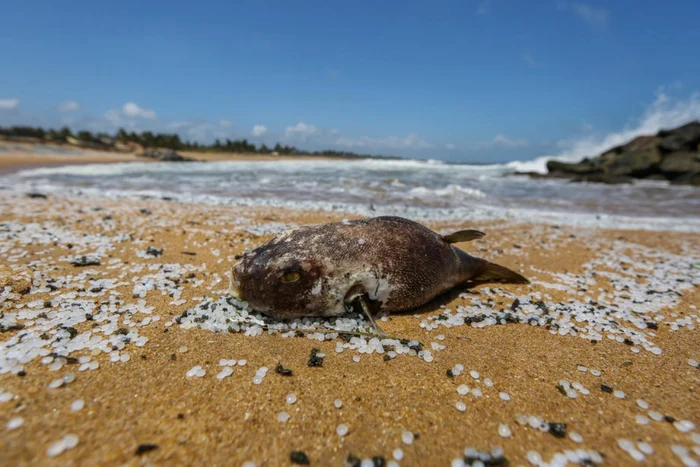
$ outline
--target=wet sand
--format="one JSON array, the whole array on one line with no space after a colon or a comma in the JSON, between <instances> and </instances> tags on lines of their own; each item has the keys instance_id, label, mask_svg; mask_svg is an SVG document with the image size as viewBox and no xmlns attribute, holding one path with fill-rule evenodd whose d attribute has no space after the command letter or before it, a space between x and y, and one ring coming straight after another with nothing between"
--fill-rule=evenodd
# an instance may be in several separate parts
<instances>
[{"instance_id":1,"label":"wet sand","mask_svg":"<svg viewBox=\"0 0 700 467\"><path fill-rule=\"evenodd\" d=\"M631 465L637 463L623 448L628 440L640 454L649 444L654 453L644 455L649 465L683 465L676 451L688 450L688 456L700 461L700 430L679 424L682 419L700 425L700 370L688 361L700 359L698 271L682 261L700 262L700 243L694 234L584 229L496 222L479 225L432 225L433 229L478 228L488 233L484 239L460 246L472 253L520 271L533 281L528 285L482 285L449 293L413 313L389 316L379 322L386 334L421 342L432 358L403 354L387 360L385 354L361 354L350 348L337 352L339 338L321 342L304 337L252 336L181 327L174 319L206 298L226 296L228 271L236 255L265 241L272 233L294 225L343 219L343 214L174 204L163 200L134 201L66 198L30 199L20 194L0 193L0 250L5 268L0 270L0 307L5 319L35 303L49 318L17 319L24 329L2 329L0 355L9 356L8 342L45 325L49 344L62 335L64 344L90 331L95 337L103 324L88 320L72 326L77 337L45 322L58 310L115 301L124 306L144 300L151 312L107 313L120 329L148 339L141 347L134 338L112 353L86 349L72 351L70 357L90 356L100 367L81 371L82 363L67 363L55 372L38 357L20 366L1 359L0 401L0 465L245 465L290 465L291 451L304 451L312 465L341 465L350 454L366 460L378 455L390 462L397 447L404 454L398 465L447 465L464 456L465 447L487 452L500 446L511 465L529 465L527 452L537 452L546 462L566 451L579 462L588 457L576 449L599 452L605 465ZM621 301L620 310L637 299L645 320L659 328L641 330L661 353L657 355L640 344L611 340L605 331L602 340L559 334L556 328L519 322L478 327L482 323L424 329L459 309L475 306L488 316L519 309L515 299L563 309L584 303ZM518 422L524 415L567 425L563 438ZM51 445L69 434L77 436L78 445L50 458ZM236 365L231 376L218 380L221 359L247 360L245 366ZM69 259L92 254L101 260L100 266L75 267ZM621 329L632 329L630 312L611 312ZM313 347L326 354L321 368L306 365ZM51 382L71 372L76 380L52 390ZM561 380L574 383L576 398L565 395ZM196 365L207 371L203 378L185 376ZM257 369L269 368L260 385L253 383ZM290 377L274 372L278 363L294 372ZM155 283L142 299L137 284ZM452 378L446 373L460 363L465 371ZM161 256L143 255L148 246L163 250ZM410 445L401 440L407 431L417 438ZM23 424L11 430L4 427L19 417ZM137 453L139 445L155 444L151 451ZM72 402L85 401L82 410L71 411ZM340 423L349 429L344 437L335 432ZM157 275L170 267L169 283ZM650 411L673 419L654 421ZM169 295L179 288L184 304ZM288 412L289 421L278 422L280 412ZM654 290L673 283L678 290ZM297 397L293 405L285 401L291 392ZM462 384L470 388L468 395L457 391ZM456 409L461 400L467 410Z\"/></svg>"}]
</instances>

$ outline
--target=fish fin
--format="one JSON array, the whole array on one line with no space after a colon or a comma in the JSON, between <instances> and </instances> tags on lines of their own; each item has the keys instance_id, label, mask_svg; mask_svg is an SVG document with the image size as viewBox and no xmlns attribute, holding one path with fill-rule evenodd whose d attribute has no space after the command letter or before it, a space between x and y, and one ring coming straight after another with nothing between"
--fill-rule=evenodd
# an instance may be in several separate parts
<instances>
[{"instance_id":1,"label":"fish fin","mask_svg":"<svg viewBox=\"0 0 700 467\"><path fill-rule=\"evenodd\" d=\"M346 309L349 311L353 309L358 312L365 315L372 327L373 333L381 337L386 335L373 318L373 313L370 308L370 304L377 306L377 301L370 300L368 295L364 288L361 284L355 284L346 294L344 301Z\"/></svg>"},{"instance_id":2,"label":"fish fin","mask_svg":"<svg viewBox=\"0 0 700 467\"><path fill-rule=\"evenodd\" d=\"M519 283L525 284L529 283L529 280L520 274L507 268L493 263L487 262L483 270L476 276L470 280L484 282L496 282Z\"/></svg>"},{"instance_id":3,"label":"fish fin","mask_svg":"<svg viewBox=\"0 0 700 467\"><path fill-rule=\"evenodd\" d=\"M377 324L372 315L372 313L366 300L364 296L362 296L356 299L359 306L365 316L367 317L370 322L374 332L376 334L380 337L386 337L386 335L379 325Z\"/></svg>"},{"instance_id":4,"label":"fish fin","mask_svg":"<svg viewBox=\"0 0 700 467\"><path fill-rule=\"evenodd\" d=\"M445 241L452 244L455 243L466 242L482 238L486 234L482 232L477 230L468 229L466 230L458 231L442 237Z\"/></svg>"}]
</instances>

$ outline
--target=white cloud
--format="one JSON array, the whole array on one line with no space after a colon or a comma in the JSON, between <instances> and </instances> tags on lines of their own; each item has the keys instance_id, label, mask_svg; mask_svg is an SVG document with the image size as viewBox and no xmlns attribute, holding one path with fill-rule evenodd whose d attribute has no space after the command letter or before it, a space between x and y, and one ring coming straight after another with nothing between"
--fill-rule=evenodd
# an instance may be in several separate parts
<instances>
[{"instance_id":1,"label":"white cloud","mask_svg":"<svg viewBox=\"0 0 700 467\"><path fill-rule=\"evenodd\" d=\"M116 128L125 128L134 131L138 128L140 128L135 119L156 120L157 116L154 110L142 108L133 102L128 102L123 105L121 109L112 109L107 111L104 115L107 125ZM102 125L103 127L105 122L96 121L91 124L92 128Z\"/></svg>"},{"instance_id":2,"label":"white cloud","mask_svg":"<svg viewBox=\"0 0 700 467\"><path fill-rule=\"evenodd\" d=\"M536 63L531 53L529 51L525 53L522 58L525 63L529 66L531 67L536 65Z\"/></svg>"},{"instance_id":3,"label":"white cloud","mask_svg":"<svg viewBox=\"0 0 700 467\"><path fill-rule=\"evenodd\" d=\"M228 128L233 126L233 124L231 121L223 119L219 121L219 125L223 127Z\"/></svg>"},{"instance_id":4,"label":"white cloud","mask_svg":"<svg viewBox=\"0 0 700 467\"><path fill-rule=\"evenodd\" d=\"M0 98L0 110L13 110L19 106L20 100L17 98Z\"/></svg>"},{"instance_id":5,"label":"white cloud","mask_svg":"<svg viewBox=\"0 0 700 467\"><path fill-rule=\"evenodd\" d=\"M168 129L177 130L188 126L191 123L187 122L174 121L169 123L166 126Z\"/></svg>"},{"instance_id":6,"label":"white cloud","mask_svg":"<svg viewBox=\"0 0 700 467\"><path fill-rule=\"evenodd\" d=\"M350 138L340 137L336 139L335 144L349 148L387 149L402 150L429 149L436 147L427 142L414 133L410 133L405 137L399 137L391 136L380 138L361 137L356 139Z\"/></svg>"},{"instance_id":7,"label":"white cloud","mask_svg":"<svg viewBox=\"0 0 700 467\"><path fill-rule=\"evenodd\" d=\"M451 151L456 149L456 145L454 144L448 143L444 145L446 149Z\"/></svg>"},{"instance_id":8,"label":"white cloud","mask_svg":"<svg viewBox=\"0 0 700 467\"><path fill-rule=\"evenodd\" d=\"M64 101L59 105L58 110L62 112L69 112L76 111L80 109L80 105L75 101L71 100L67 100L65 101Z\"/></svg>"},{"instance_id":9,"label":"white cloud","mask_svg":"<svg viewBox=\"0 0 700 467\"><path fill-rule=\"evenodd\" d=\"M593 26L604 28L607 26L609 14L607 10L603 8L597 8L585 3L574 2L572 6L573 11L580 17Z\"/></svg>"},{"instance_id":10,"label":"white cloud","mask_svg":"<svg viewBox=\"0 0 700 467\"><path fill-rule=\"evenodd\" d=\"M268 130L266 126L258 124L257 124L253 126L251 134L255 137L259 137L265 134Z\"/></svg>"},{"instance_id":11,"label":"white cloud","mask_svg":"<svg viewBox=\"0 0 700 467\"><path fill-rule=\"evenodd\" d=\"M285 131L285 137L293 139L299 139L305 141L309 139L312 136L319 134L320 130L316 126L304 123L300 121L296 125L287 127Z\"/></svg>"},{"instance_id":12,"label":"white cloud","mask_svg":"<svg viewBox=\"0 0 700 467\"><path fill-rule=\"evenodd\" d=\"M479 143L475 145L475 149L488 150L488 149L501 148L511 149L518 148L527 147L530 143L525 139L512 139L503 134L497 134L493 139L487 142Z\"/></svg>"},{"instance_id":13,"label":"white cloud","mask_svg":"<svg viewBox=\"0 0 700 467\"><path fill-rule=\"evenodd\" d=\"M133 102L128 102L123 105L122 109L122 113L127 117L134 118L140 118L152 120L155 120L157 116L154 110L150 109L146 109L139 106Z\"/></svg>"},{"instance_id":14,"label":"white cloud","mask_svg":"<svg viewBox=\"0 0 700 467\"><path fill-rule=\"evenodd\" d=\"M594 27L603 28L607 27L609 20L609 12L605 8L592 6L591 4L576 1L570 2L566 0L559 0L557 3L558 8L565 11L569 10Z\"/></svg>"}]
</instances>

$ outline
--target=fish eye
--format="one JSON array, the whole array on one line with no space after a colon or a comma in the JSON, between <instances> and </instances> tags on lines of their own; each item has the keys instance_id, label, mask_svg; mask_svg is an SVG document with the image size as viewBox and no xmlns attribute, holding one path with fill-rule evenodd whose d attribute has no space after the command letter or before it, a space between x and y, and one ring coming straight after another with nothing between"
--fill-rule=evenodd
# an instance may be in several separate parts
<instances>
[{"instance_id":1,"label":"fish eye","mask_svg":"<svg viewBox=\"0 0 700 467\"><path fill-rule=\"evenodd\" d=\"M296 271L288 271L281 276L280 280L284 283L292 283L298 281L300 278L300 273Z\"/></svg>"}]
</instances>

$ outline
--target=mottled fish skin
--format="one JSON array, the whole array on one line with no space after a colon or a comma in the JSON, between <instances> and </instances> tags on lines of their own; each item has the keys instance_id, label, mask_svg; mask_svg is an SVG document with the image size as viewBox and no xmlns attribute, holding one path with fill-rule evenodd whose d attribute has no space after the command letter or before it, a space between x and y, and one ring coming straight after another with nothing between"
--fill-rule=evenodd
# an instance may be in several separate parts
<instances>
[{"instance_id":1,"label":"mottled fish skin","mask_svg":"<svg viewBox=\"0 0 700 467\"><path fill-rule=\"evenodd\" d=\"M346 304L350 289L363 291L385 311L393 312L409 310L420 306L456 285L478 276L490 263L482 259L472 257L448 243L442 236L415 222L397 217L379 217L375 218L302 227L284 232L251 252L245 254L233 268L234 285L238 295L254 309L277 319L285 319L306 316L337 316L346 312ZM293 282L283 282L284 275L297 272L300 276Z\"/></svg>"}]
</instances>

